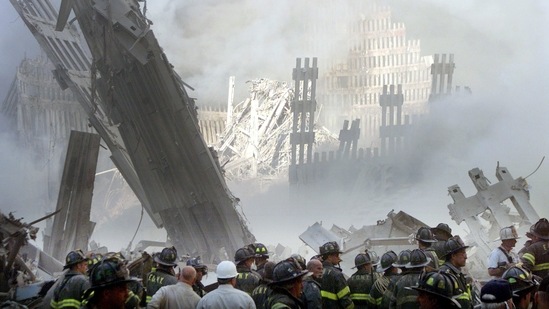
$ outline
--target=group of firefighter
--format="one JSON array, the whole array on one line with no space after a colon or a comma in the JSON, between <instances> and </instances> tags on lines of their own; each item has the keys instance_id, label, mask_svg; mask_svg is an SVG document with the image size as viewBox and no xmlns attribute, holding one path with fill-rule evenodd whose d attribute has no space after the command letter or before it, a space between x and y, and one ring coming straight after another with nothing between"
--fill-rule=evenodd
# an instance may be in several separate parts
<instances>
[{"instance_id":1,"label":"group of firefighter","mask_svg":"<svg viewBox=\"0 0 549 309\"><path fill-rule=\"evenodd\" d=\"M175 247L166 248L150 257L154 262L153 268L139 279L131 278L127 266L128 261L120 253L86 254L79 250L71 251L66 258L66 273L53 284L44 297L44 308L271 308L495 308L549 308L549 221L543 218L531 226L525 246L516 255L513 250L519 236L513 226L502 228L500 234L501 245L493 250L488 259L488 274L493 277L479 286L466 272L467 247L459 236L453 236L449 226L443 222L432 228L420 227L415 235L419 248L399 252L387 251L380 257L373 251L367 250L356 255L354 262L356 271L348 278L339 267L342 252L337 242L328 242L320 246L318 255L307 261L297 254L277 263L269 261L270 253L262 243L251 244L237 250L233 261L223 261L216 266L217 283L206 288L201 281L208 272L208 267L197 258L188 259L185 266L178 267L179 259Z\"/></svg>"}]
</instances>

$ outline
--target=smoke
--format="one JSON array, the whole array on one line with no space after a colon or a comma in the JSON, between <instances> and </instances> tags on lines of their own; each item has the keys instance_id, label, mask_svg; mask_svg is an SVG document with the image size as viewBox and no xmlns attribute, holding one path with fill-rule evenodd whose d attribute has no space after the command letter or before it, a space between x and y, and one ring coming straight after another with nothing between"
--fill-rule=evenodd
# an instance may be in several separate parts
<instances>
[{"instance_id":1,"label":"smoke","mask_svg":"<svg viewBox=\"0 0 549 309\"><path fill-rule=\"evenodd\" d=\"M466 171L478 166L495 183L494 171L498 161L516 177L529 175L549 152L549 140L543 135L548 131L546 116L549 110L546 92L549 38L541 33L549 27L549 5L543 1L516 2L508 0L468 1L452 2L436 0L407 1L403 0L385 0L378 4L392 6L392 22L404 22L407 29L407 39L421 39L422 55L454 53L456 65L453 85L470 86L474 96L438 102L431 108L431 116L419 129L416 147L403 160L410 168L419 169L423 178L409 187L390 194L374 194L367 199L349 199L344 193L324 188L297 203L290 201L286 181L277 183L265 191L247 184L230 184L232 191L239 197L253 232L259 240L268 243L295 243L298 235L316 221L323 221L327 228L334 224L344 227L374 224L391 210L404 210L430 225L449 220L446 205L453 201L447 194L447 186L459 184L467 197L476 193ZM249 0L225 1L176 1L148 1L147 17L154 22L152 28L171 63L186 82L196 89L189 94L198 99L198 104L226 104L229 76L236 76L236 102L243 100L247 94L245 81L261 77L289 81L296 58L319 56L319 66L327 55L345 58L347 51L346 38L315 33L315 40L311 42L311 24L324 25L331 34L340 32L328 20L343 20L360 17L367 6L361 1L294 1L260 2ZM9 3L2 3L0 37L2 55L0 62L0 94L3 98L13 78L16 66L25 55L37 54L38 46ZM545 204L549 197L549 191L543 189L549 184L548 168L545 162L537 172L527 179L531 187L531 202L541 216L549 217L549 211ZM13 157L23 161L24 156L9 156L11 147L3 143L0 168L17 176L17 172L10 169ZM2 192L10 189L7 174L3 172ZM41 186L37 183L12 181L25 188ZM313 54L314 46L328 47L322 53ZM137 220L140 209L135 208L129 218Z\"/></svg>"}]
</instances>

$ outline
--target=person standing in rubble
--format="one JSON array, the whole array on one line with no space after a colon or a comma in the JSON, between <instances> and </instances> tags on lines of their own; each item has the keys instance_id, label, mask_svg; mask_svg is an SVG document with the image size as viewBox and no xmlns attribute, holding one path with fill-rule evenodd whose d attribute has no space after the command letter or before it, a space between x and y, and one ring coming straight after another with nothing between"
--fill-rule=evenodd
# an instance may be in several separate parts
<instances>
[{"instance_id":1,"label":"person standing in rubble","mask_svg":"<svg viewBox=\"0 0 549 309\"><path fill-rule=\"evenodd\" d=\"M260 285L253 290L251 294L252 298L253 299L257 309L264 309L266 305L267 300L272 291L271 287L269 285L273 279L273 271L275 266L274 262L269 261L264 265L264 269L265 277L261 281Z\"/></svg>"},{"instance_id":2,"label":"person standing in rubble","mask_svg":"<svg viewBox=\"0 0 549 309\"><path fill-rule=\"evenodd\" d=\"M196 277L196 270L191 266L185 266L180 271L178 277L178 283L174 285L163 286L154 294L151 300L147 305L147 309L169 309L173 308L184 309L195 309L201 298L198 294L195 293L192 286Z\"/></svg>"},{"instance_id":3,"label":"person standing in rubble","mask_svg":"<svg viewBox=\"0 0 549 309\"><path fill-rule=\"evenodd\" d=\"M502 279L506 280L510 283L513 294L513 301L515 308L520 309L529 309L535 296L535 293L538 287L538 283L534 280L530 272L518 266L512 266L503 273Z\"/></svg>"},{"instance_id":4,"label":"person standing in rubble","mask_svg":"<svg viewBox=\"0 0 549 309\"><path fill-rule=\"evenodd\" d=\"M370 308L388 308L390 302L383 303L383 295L388 289L393 287L396 282L399 278L398 273L398 268L392 266L397 262L397 254L393 251L388 251L381 256L380 263L376 271L383 274L374 283L370 291L370 296L374 305ZM388 297L387 300L391 300Z\"/></svg>"},{"instance_id":5,"label":"person standing in rubble","mask_svg":"<svg viewBox=\"0 0 549 309\"><path fill-rule=\"evenodd\" d=\"M302 293L303 286L302 282L303 278L309 272L301 268L296 259L290 258L276 264L273 271L273 281L269 284L272 288L272 292L267 300L265 308L268 309L297 309L304 308L304 304L301 302L300 297Z\"/></svg>"},{"instance_id":6,"label":"person standing in rubble","mask_svg":"<svg viewBox=\"0 0 549 309\"><path fill-rule=\"evenodd\" d=\"M145 287L147 295L146 298L146 303L150 302L153 296L160 288L164 286L177 284L178 281L175 275L174 267L178 266L177 265L177 252L175 247L165 248L159 253L161 254L154 255L154 261L156 262L157 266L155 270L147 274L147 282Z\"/></svg>"},{"instance_id":7,"label":"person standing in rubble","mask_svg":"<svg viewBox=\"0 0 549 309\"><path fill-rule=\"evenodd\" d=\"M303 279L303 292L301 296L301 299L305 307L303 308L312 309L322 309L321 283L323 270L322 262L317 259L311 259L306 266L311 275L307 276Z\"/></svg>"},{"instance_id":8,"label":"person standing in rubble","mask_svg":"<svg viewBox=\"0 0 549 309\"><path fill-rule=\"evenodd\" d=\"M236 278L236 284L235 288L243 291L250 295L256 287L260 285L261 277L258 273L252 270L252 266L254 263L255 253L252 246L249 246L238 249L235 253L234 258L238 274Z\"/></svg>"},{"instance_id":9,"label":"person standing in rubble","mask_svg":"<svg viewBox=\"0 0 549 309\"><path fill-rule=\"evenodd\" d=\"M430 263L430 259L422 249L413 249L410 254L410 261L406 267L408 270L396 283L393 290L393 295L390 303L389 308L394 309L415 309L419 308L419 304L417 301L417 291L408 288L416 286L426 266Z\"/></svg>"},{"instance_id":10,"label":"person standing in rubble","mask_svg":"<svg viewBox=\"0 0 549 309\"><path fill-rule=\"evenodd\" d=\"M347 281L351 293L350 296L354 304L355 308L359 308L363 309L372 307L375 304L370 295L370 291L374 283L379 278L378 274L373 272L372 260L368 252L357 254L354 261L355 265L353 268L358 269Z\"/></svg>"},{"instance_id":11,"label":"person standing in rubble","mask_svg":"<svg viewBox=\"0 0 549 309\"><path fill-rule=\"evenodd\" d=\"M432 232L429 228L425 227L420 227L417 232L415 238L418 243L418 248L422 250L430 260L430 263L427 265L425 270L428 272L438 270L439 266L438 260L438 256L434 248L432 248L432 244L437 242Z\"/></svg>"},{"instance_id":12,"label":"person standing in rubble","mask_svg":"<svg viewBox=\"0 0 549 309\"><path fill-rule=\"evenodd\" d=\"M333 241L323 244L319 249L319 251L323 261L323 272L321 286L321 292L323 308L325 309L342 308L354 308L353 302L350 296L350 289L341 270L338 266L341 261L340 254L342 253L337 242Z\"/></svg>"},{"instance_id":13,"label":"person standing in rubble","mask_svg":"<svg viewBox=\"0 0 549 309\"><path fill-rule=\"evenodd\" d=\"M400 272L393 276L386 291L383 293L381 304L379 308L390 308L391 303L393 300L394 295L393 294L396 284L400 279L403 276L412 270L406 267L410 264L410 260L411 250L405 249L400 252L397 259L397 262L393 263L392 266L400 271Z\"/></svg>"},{"instance_id":14,"label":"person standing in rubble","mask_svg":"<svg viewBox=\"0 0 549 309\"><path fill-rule=\"evenodd\" d=\"M468 248L459 236L455 236L447 240L445 247L446 251L445 262L440 268L441 271L452 275L457 278L458 287L455 292L457 296L456 299L460 304L462 309L466 309L473 308L471 286L461 269L466 265L467 256L466 249Z\"/></svg>"},{"instance_id":15,"label":"person standing in rubble","mask_svg":"<svg viewBox=\"0 0 549 309\"><path fill-rule=\"evenodd\" d=\"M431 229L433 235L437 242L433 243L431 247L434 249L438 257L438 263L440 267L444 262L444 258L446 254L445 249L445 244L448 239L452 236L452 231L448 224L444 223L440 223L435 227Z\"/></svg>"},{"instance_id":16,"label":"person standing in rubble","mask_svg":"<svg viewBox=\"0 0 549 309\"><path fill-rule=\"evenodd\" d=\"M204 264L202 264L202 263L199 256L198 257L187 260L186 265L188 266L192 266L196 271L196 278L193 285L192 286L195 293L202 297L207 293L204 289L204 284L201 282L203 277L204 276L208 274L208 267Z\"/></svg>"},{"instance_id":17,"label":"person standing in rubble","mask_svg":"<svg viewBox=\"0 0 549 309\"><path fill-rule=\"evenodd\" d=\"M493 250L490 254L488 258L488 274L494 278L500 278L505 271L511 267L512 267L518 262L518 258L516 254L512 250L515 246L519 237L516 230L514 226L508 226L510 227L505 227L500 230L500 235L501 245Z\"/></svg>"},{"instance_id":18,"label":"person standing in rubble","mask_svg":"<svg viewBox=\"0 0 549 309\"><path fill-rule=\"evenodd\" d=\"M260 243L255 243L253 246L255 253L255 258L256 272L263 278L265 277L265 273L264 269L265 265L269 258L269 254L268 250L264 244Z\"/></svg>"},{"instance_id":19,"label":"person standing in rubble","mask_svg":"<svg viewBox=\"0 0 549 309\"><path fill-rule=\"evenodd\" d=\"M55 288L50 303L50 308L56 309L59 308L81 308L83 297L86 290L90 288L90 283L87 276L88 260L81 250L76 250L68 253L66 257L64 269L69 269L68 271L61 280L62 280Z\"/></svg>"},{"instance_id":20,"label":"person standing in rubble","mask_svg":"<svg viewBox=\"0 0 549 309\"><path fill-rule=\"evenodd\" d=\"M455 277L452 276L445 273L435 272L430 272L422 276L417 286L410 287L418 292L417 300L421 309L461 308L459 303L454 298L454 287L456 286Z\"/></svg>"},{"instance_id":21,"label":"person standing in rubble","mask_svg":"<svg viewBox=\"0 0 549 309\"><path fill-rule=\"evenodd\" d=\"M534 275L543 278L549 276L549 221L545 218L541 218L534 226L532 233L534 237L531 245L525 249L521 259L524 268L528 269Z\"/></svg>"}]
</instances>

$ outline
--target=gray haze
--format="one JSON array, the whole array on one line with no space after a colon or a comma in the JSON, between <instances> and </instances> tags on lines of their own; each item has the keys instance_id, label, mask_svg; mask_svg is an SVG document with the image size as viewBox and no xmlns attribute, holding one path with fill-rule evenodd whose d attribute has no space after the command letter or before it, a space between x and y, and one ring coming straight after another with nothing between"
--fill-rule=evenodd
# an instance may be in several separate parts
<instances>
[{"instance_id":1,"label":"gray haze","mask_svg":"<svg viewBox=\"0 0 549 309\"><path fill-rule=\"evenodd\" d=\"M298 245L297 235L316 221L322 221L328 229L333 223L345 228L372 224L386 216L391 209L404 210L431 225L449 219L446 205L453 201L447 194L447 186L459 184L467 196L476 193L467 174L468 169L479 167L492 182L496 181L494 174L497 162L508 168L514 177L529 175L549 152L549 139L545 137L549 107L546 90L547 82L549 37L543 33L549 26L549 4L542 0L525 2L488 0L484 1L387 0L382 3L392 6L392 21L406 23L408 39L421 39L422 55L438 53L454 53L456 63L454 85L471 86L474 96L468 100L444 102L433 108L431 120L425 126L421 142L406 160L416 163L418 158L424 158L419 165L424 175L423 181L393 194L375 195L366 201L350 200L339 192L323 190L322 200L312 197L295 205L288 200L286 180L271 187L270 191L249 190L257 184L230 184L235 195L239 197L252 231L261 242ZM231 1L160 1L148 1L147 17L154 21L153 30L172 64L185 81L197 90L189 94L198 99L198 103L226 104L228 76L236 75L237 101L241 101L246 93L246 80L261 77L289 81L296 57L313 57L308 48L301 43L306 35L303 31L303 20L334 15L350 18L356 17L360 11L357 1L294 1L286 0L274 2L245 0ZM16 210L33 220L36 209L28 205L39 205L35 195L27 192L43 192L41 185L32 169L14 169L17 161L30 160L26 155L10 153L14 147L11 138L3 134L0 141L2 158L0 191L3 195L2 211ZM17 66L25 54L32 56L38 54L36 42L10 5L7 1L0 3L0 38L2 54L0 62L0 98L4 98ZM544 162L540 169L528 179L531 189L531 200L541 216L549 216L547 201L549 197L549 162ZM114 248L126 245L131 238L141 209L136 206L117 218L130 218L118 240L95 239L102 243L112 243ZM106 223L96 228L104 230L94 236L107 235L122 224ZM340 39L329 44L334 52L345 50Z\"/></svg>"}]
</instances>

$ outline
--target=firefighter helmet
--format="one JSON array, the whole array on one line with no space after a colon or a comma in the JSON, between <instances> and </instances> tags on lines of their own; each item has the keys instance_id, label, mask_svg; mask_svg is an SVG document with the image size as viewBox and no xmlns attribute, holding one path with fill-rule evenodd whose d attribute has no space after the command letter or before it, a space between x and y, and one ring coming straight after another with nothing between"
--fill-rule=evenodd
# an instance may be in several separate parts
<instances>
[{"instance_id":1,"label":"firefighter helmet","mask_svg":"<svg viewBox=\"0 0 549 309\"><path fill-rule=\"evenodd\" d=\"M238 275L235 264L231 261L221 261L217 266L216 270L216 274L218 279L227 279L234 278Z\"/></svg>"},{"instance_id":2,"label":"firefighter helmet","mask_svg":"<svg viewBox=\"0 0 549 309\"><path fill-rule=\"evenodd\" d=\"M435 237L439 240L444 240L449 238L452 237L452 231L448 224L443 223L439 223L436 227L431 229Z\"/></svg>"},{"instance_id":3,"label":"firefighter helmet","mask_svg":"<svg viewBox=\"0 0 549 309\"><path fill-rule=\"evenodd\" d=\"M529 271L521 267L517 266L513 266L508 269L503 273L502 278L509 282L514 293L519 293L521 292L537 286L537 282L533 281L532 275Z\"/></svg>"},{"instance_id":4,"label":"firefighter helmet","mask_svg":"<svg viewBox=\"0 0 549 309\"><path fill-rule=\"evenodd\" d=\"M432 243L437 242L437 241L434 236L432 231L429 228L425 227L420 227L417 232L415 238L416 240L428 243Z\"/></svg>"},{"instance_id":5,"label":"firefighter helmet","mask_svg":"<svg viewBox=\"0 0 549 309\"><path fill-rule=\"evenodd\" d=\"M299 254L292 254L290 258L294 259L298 264L301 268L303 270L307 269L306 268L306 261L304 257Z\"/></svg>"},{"instance_id":6,"label":"firefighter helmet","mask_svg":"<svg viewBox=\"0 0 549 309\"><path fill-rule=\"evenodd\" d=\"M427 265L431 262L431 258L427 257L424 251L420 249L415 249L411 251L410 256L410 260L408 264L407 263L406 268L419 268L424 267Z\"/></svg>"},{"instance_id":7,"label":"firefighter helmet","mask_svg":"<svg viewBox=\"0 0 549 309\"><path fill-rule=\"evenodd\" d=\"M446 242L444 246L445 251L445 255L446 257L459 250L469 248L469 246L466 246L460 236L456 235L456 236L449 238Z\"/></svg>"},{"instance_id":8,"label":"firefighter helmet","mask_svg":"<svg viewBox=\"0 0 549 309\"><path fill-rule=\"evenodd\" d=\"M200 256L195 257L197 258L192 258L186 261L186 265L188 266L192 266L196 270L198 271L199 270L204 273L205 271L207 274L208 267L204 264L202 264L200 257Z\"/></svg>"},{"instance_id":9,"label":"firefighter helmet","mask_svg":"<svg viewBox=\"0 0 549 309\"><path fill-rule=\"evenodd\" d=\"M513 225L511 226L505 227L501 229L499 234L500 236L500 240L518 239L520 238L514 226Z\"/></svg>"},{"instance_id":10,"label":"firefighter helmet","mask_svg":"<svg viewBox=\"0 0 549 309\"><path fill-rule=\"evenodd\" d=\"M549 221L545 218L541 218L538 222L534 224L534 228L533 229L532 234L537 237L544 240L549 240Z\"/></svg>"},{"instance_id":11,"label":"firefighter helmet","mask_svg":"<svg viewBox=\"0 0 549 309\"><path fill-rule=\"evenodd\" d=\"M331 242L328 242L319 247L319 251L322 256L333 253L339 253L339 254L343 253L340 249L340 248L337 242L333 241L329 241Z\"/></svg>"},{"instance_id":12,"label":"firefighter helmet","mask_svg":"<svg viewBox=\"0 0 549 309\"><path fill-rule=\"evenodd\" d=\"M405 289L412 289L423 292L431 294L436 296L441 297L452 302L456 307L461 308L461 305L457 301L454 294L458 294L456 290L458 286L457 281L453 275L448 274L440 272L430 272L421 276L417 286L407 287Z\"/></svg>"},{"instance_id":13,"label":"firefighter helmet","mask_svg":"<svg viewBox=\"0 0 549 309\"><path fill-rule=\"evenodd\" d=\"M269 257L269 253L268 250L264 244L260 243L256 243L253 245L255 253L255 257L263 257L267 258Z\"/></svg>"},{"instance_id":14,"label":"firefighter helmet","mask_svg":"<svg viewBox=\"0 0 549 309\"><path fill-rule=\"evenodd\" d=\"M373 263L372 262L371 258L368 252L364 253L358 253L356 256L354 260L355 266L351 268L357 268L364 265L369 264Z\"/></svg>"},{"instance_id":15,"label":"firefighter helmet","mask_svg":"<svg viewBox=\"0 0 549 309\"><path fill-rule=\"evenodd\" d=\"M63 269L66 269L71 267L81 262L83 262L88 260L82 251L83 250L78 249L77 250L71 251L67 254L66 258L65 262L66 261L65 265Z\"/></svg>"},{"instance_id":16,"label":"firefighter helmet","mask_svg":"<svg viewBox=\"0 0 549 309\"><path fill-rule=\"evenodd\" d=\"M366 253L369 255L373 265L376 266L378 265L380 261L380 257L378 255L375 251L367 250L366 249Z\"/></svg>"},{"instance_id":17,"label":"firefighter helmet","mask_svg":"<svg viewBox=\"0 0 549 309\"><path fill-rule=\"evenodd\" d=\"M391 250L383 254L380 261L380 265L378 267L377 271L380 272L384 272L388 269L393 266L393 265L397 260L397 256L395 252Z\"/></svg>"},{"instance_id":18,"label":"firefighter helmet","mask_svg":"<svg viewBox=\"0 0 549 309\"><path fill-rule=\"evenodd\" d=\"M119 259L113 258L108 258L102 260L95 265L91 271L90 275L91 289L94 290L118 284L127 283L137 281L130 278L129 271L126 267L124 261Z\"/></svg>"},{"instance_id":19,"label":"firefighter helmet","mask_svg":"<svg viewBox=\"0 0 549 309\"><path fill-rule=\"evenodd\" d=\"M168 248L164 248L160 253L155 255L154 257L154 261L159 264L161 265L174 267L177 266L177 250L173 246Z\"/></svg>"},{"instance_id":20,"label":"firefighter helmet","mask_svg":"<svg viewBox=\"0 0 549 309\"><path fill-rule=\"evenodd\" d=\"M302 277L308 273L308 271L301 268L294 258L290 258L276 264L273 271L273 280L272 284L285 283L296 279Z\"/></svg>"},{"instance_id":21,"label":"firefighter helmet","mask_svg":"<svg viewBox=\"0 0 549 309\"><path fill-rule=\"evenodd\" d=\"M410 261L410 258L411 250L405 249L407 250L402 250L399 254L397 259L395 260L397 261L392 264L393 267L401 268L405 268Z\"/></svg>"},{"instance_id":22,"label":"firefighter helmet","mask_svg":"<svg viewBox=\"0 0 549 309\"><path fill-rule=\"evenodd\" d=\"M255 257L255 254L253 250L249 247L245 247L238 249L235 253L234 258L235 262L237 265L251 258Z\"/></svg>"}]
</instances>

